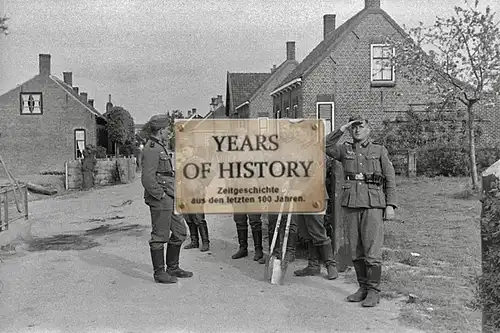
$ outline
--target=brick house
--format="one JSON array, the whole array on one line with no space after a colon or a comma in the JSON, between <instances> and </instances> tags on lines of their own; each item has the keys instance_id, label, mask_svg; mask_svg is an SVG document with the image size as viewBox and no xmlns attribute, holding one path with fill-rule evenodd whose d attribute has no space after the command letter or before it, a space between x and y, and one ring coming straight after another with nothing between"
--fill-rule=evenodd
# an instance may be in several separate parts
<instances>
[{"instance_id":1,"label":"brick house","mask_svg":"<svg viewBox=\"0 0 500 333\"><path fill-rule=\"evenodd\" d=\"M226 116L233 118L247 118L272 117L272 110L273 100L270 94L275 87L297 67L298 63L295 59L295 42L290 41L286 43L286 60L277 67L273 66L270 73L227 73L226 98Z\"/></svg>"},{"instance_id":2,"label":"brick house","mask_svg":"<svg viewBox=\"0 0 500 333\"><path fill-rule=\"evenodd\" d=\"M404 119L405 112L411 109L420 112L427 112L428 100L424 87L415 85L397 74L388 61L384 61L393 50L385 41L387 36L406 38L406 32L380 7L380 0L365 0L365 7L359 12L337 28L335 14L323 15L323 39L304 59L271 93L273 100L273 118L325 118L328 133L346 122L351 114L361 114L369 118L373 130L381 130L383 120ZM500 135L495 129L496 124L500 125L500 115L496 112L498 104L483 105L477 114L486 137L482 142L484 146L500 139ZM456 103L458 109L464 108L461 104Z\"/></svg>"},{"instance_id":3,"label":"brick house","mask_svg":"<svg viewBox=\"0 0 500 333\"><path fill-rule=\"evenodd\" d=\"M297 118L324 118L327 125L327 133L341 126L351 114L362 114L368 117L373 127L380 128L383 119L394 119L414 105L419 106L423 101L423 89L419 89L403 78L397 76L392 66L382 61L392 50L389 46L384 44L385 36L392 35L406 36L404 30L384 11L380 7L380 0L365 0L365 7L359 12L337 28L335 14L323 15L323 39L304 59L272 92L274 118L288 117Z\"/></svg>"},{"instance_id":4,"label":"brick house","mask_svg":"<svg viewBox=\"0 0 500 333\"><path fill-rule=\"evenodd\" d=\"M105 129L106 119L94 108L94 99L88 99L87 92L79 92L79 88L72 85L72 72L63 72L63 81L51 74L51 54L39 54L39 73L35 76L13 89L0 96L0 151L9 169L15 174L37 173L41 171L64 171L64 162L70 160L81 158L83 150L87 145L99 145L107 147L108 143L107 133Z\"/></svg>"}]
</instances>

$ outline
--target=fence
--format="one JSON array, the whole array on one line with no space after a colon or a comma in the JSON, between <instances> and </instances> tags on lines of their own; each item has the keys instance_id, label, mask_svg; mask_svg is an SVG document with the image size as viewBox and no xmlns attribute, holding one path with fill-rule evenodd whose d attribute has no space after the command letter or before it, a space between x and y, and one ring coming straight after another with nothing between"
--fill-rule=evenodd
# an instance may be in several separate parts
<instances>
[{"instance_id":1,"label":"fence","mask_svg":"<svg viewBox=\"0 0 500 333\"><path fill-rule=\"evenodd\" d=\"M109 158L97 159L97 161L94 172L94 185L111 185L117 183L128 183L135 179L136 167L136 157L125 157L123 158ZM78 189L82 188L83 179L82 168L82 164L81 160L73 160L65 163L65 185L66 189Z\"/></svg>"},{"instance_id":2,"label":"fence","mask_svg":"<svg viewBox=\"0 0 500 333\"><path fill-rule=\"evenodd\" d=\"M26 184L19 184L19 188L16 186L15 188L11 186L7 187L0 187L0 232L9 229L9 224L13 222L22 218L28 219L28 209L27 186Z\"/></svg>"}]
</instances>

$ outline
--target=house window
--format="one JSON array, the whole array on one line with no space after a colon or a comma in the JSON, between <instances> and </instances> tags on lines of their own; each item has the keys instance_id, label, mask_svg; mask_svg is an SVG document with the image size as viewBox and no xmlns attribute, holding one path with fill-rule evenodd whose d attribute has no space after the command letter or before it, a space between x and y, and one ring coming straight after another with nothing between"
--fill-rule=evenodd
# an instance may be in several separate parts
<instances>
[{"instance_id":1,"label":"house window","mask_svg":"<svg viewBox=\"0 0 500 333\"><path fill-rule=\"evenodd\" d=\"M395 73L394 68L391 57L394 55L395 49L389 45L385 44L371 44L371 82L375 84L381 83L384 84L394 84L395 80Z\"/></svg>"},{"instance_id":2,"label":"house window","mask_svg":"<svg viewBox=\"0 0 500 333\"><path fill-rule=\"evenodd\" d=\"M325 121L325 134L328 134L333 130L334 126L334 103L332 102L318 102L316 103L317 115L317 119L324 119Z\"/></svg>"},{"instance_id":3,"label":"house window","mask_svg":"<svg viewBox=\"0 0 500 333\"><path fill-rule=\"evenodd\" d=\"M38 114L42 114L43 112L42 97L42 93L26 93L24 92L20 94L20 113L23 115Z\"/></svg>"},{"instance_id":4,"label":"house window","mask_svg":"<svg viewBox=\"0 0 500 333\"><path fill-rule=\"evenodd\" d=\"M286 108L285 106L284 114L285 118L291 118L290 109L288 106Z\"/></svg>"},{"instance_id":5,"label":"house window","mask_svg":"<svg viewBox=\"0 0 500 333\"><path fill-rule=\"evenodd\" d=\"M267 133L268 119L267 117L260 117L258 118L259 134L263 134Z\"/></svg>"},{"instance_id":6,"label":"house window","mask_svg":"<svg viewBox=\"0 0 500 333\"><path fill-rule=\"evenodd\" d=\"M84 129L78 129L74 131L75 143L75 155L76 159L80 159L83 158L83 152L85 148L86 144L86 133Z\"/></svg>"}]
</instances>

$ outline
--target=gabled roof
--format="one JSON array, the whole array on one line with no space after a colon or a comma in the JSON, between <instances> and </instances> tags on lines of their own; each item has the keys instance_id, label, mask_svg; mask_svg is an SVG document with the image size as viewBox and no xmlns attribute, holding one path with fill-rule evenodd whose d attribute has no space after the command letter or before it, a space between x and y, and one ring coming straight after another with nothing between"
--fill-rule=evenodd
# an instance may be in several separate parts
<instances>
[{"instance_id":1,"label":"gabled roof","mask_svg":"<svg viewBox=\"0 0 500 333\"><path fill-rule=\"evenodd\" d=\"M383 10L378 8L365 8L345 22L329 35L315 47L293 71L276 87L283 86L290 82L306 75L324 60L340 43L347 36L357 27L368 14L382 14L396 30L406 35L403 29Z\"/></svg>"},{"instance_id":2,"label":"gabled roof","mask_svg":"<svg viewBox=\"0 0 500 333\"><path fill-rule=\"evenodd\" d=\"M228 79L229 90L228 92L231 96L231 103L234 108L238 107L240 105L249 99L253 94L273 73L228 73Z\"/></svg>"},{"instance_id":3,"label":"gabled roof","mask_svg":"<svg viewBox=\"0 0 500 333\"><path fill-rule=\"evenodd\" d=\"M90 112L99 118L106 119L106 118L99 113L96 109L89 104L81 100L80 97L73 88L55 76L51 75L49 77L57 84L62 88L70 95L75 99L83 106L84 106L86 110Z\"/></svg>"}]
</instances>

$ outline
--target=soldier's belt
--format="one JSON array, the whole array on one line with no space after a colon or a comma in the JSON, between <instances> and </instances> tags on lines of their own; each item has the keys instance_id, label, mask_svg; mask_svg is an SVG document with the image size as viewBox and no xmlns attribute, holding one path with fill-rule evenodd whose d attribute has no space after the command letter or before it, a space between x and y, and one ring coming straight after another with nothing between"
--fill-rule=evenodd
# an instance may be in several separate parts
<instances>
[{"instance_id":1,"label":"soldier's belt","mask_svg":"<svg viewBox=\"0 0 500 333\"><path fill-rule=\"evenodd\" d=\"M168 176L173 177L175 175L174 172L168 171L170 172L157 172L156 175L161 176Z\"/></svg>"},{"instance_id":2,"label":"soldier's belt","mask_svg":"<svg viewBox=\"0 0 500 333\"><path fill-rule=\"evenodd\" d=\"M350 180L363 181L367 183L382 184L384 179L385 178L381 175L367 174L360 173L356 174L346 174L345 177L346 180Z\"/></svg>"}]
</instances>

